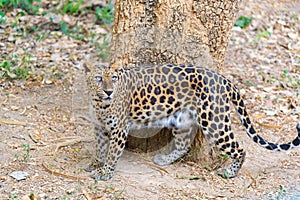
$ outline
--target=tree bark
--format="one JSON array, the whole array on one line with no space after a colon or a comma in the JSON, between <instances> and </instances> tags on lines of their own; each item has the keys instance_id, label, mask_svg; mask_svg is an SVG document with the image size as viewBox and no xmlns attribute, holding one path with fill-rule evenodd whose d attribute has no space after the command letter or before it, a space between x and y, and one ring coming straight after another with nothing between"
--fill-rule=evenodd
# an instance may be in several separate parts
<instances>
[{"instance_id":1,"label":"tree bark","mask_svg":"<svg viewBox=\"0 0 300 200\"><path fill-rule=\"evenodd\" d=\"M180 63L200 65L216 70L220 70L223 66L225 54L229 39L232 26L237 12L240 0L116 0L115 7L115 18L112 35L111 52L110 63L119 67L130 66L139 66L169 63ZM167 130L162 131L158 134L152 135L158 130L146 131L141 130L134 134L135 137L129 138L128 148L138 148L145 152L156 150L168 143L172 137ZM199 148L203 140L203 136L199 130L195 141L197 141L193 148ZM140 138L144 133L145 137Z\"/></svg>"}]
</instances>

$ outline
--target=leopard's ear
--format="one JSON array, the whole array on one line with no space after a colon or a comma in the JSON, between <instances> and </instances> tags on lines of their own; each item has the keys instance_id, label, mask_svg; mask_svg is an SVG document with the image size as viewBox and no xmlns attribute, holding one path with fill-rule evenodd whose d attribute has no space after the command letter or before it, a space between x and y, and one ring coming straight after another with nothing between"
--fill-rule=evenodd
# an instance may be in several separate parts
<instances>
[{"instance_id":1,"label":"leopard's ear","mask_svg":"<svg viewBox=\"0 0 300 200\"><path fill-rule=\"evenodd\" d=\"M90 63L86 62L84 62L83 65L83 67L85 71L85 73L89 73L92 69L93 67Z\"/></svg>"},{"instance_id":2,"label":"leopard's ear","mask_svg":"<svg viewBox=\"0 0 300 200\"><path fill-rule=\"evenodd\" d=\"M114 64L110 64L109 67L110 69L114 71L118 71L119 67L120 68L118 64L116 63L112 63Z\"/></svg>"}]
</instances>

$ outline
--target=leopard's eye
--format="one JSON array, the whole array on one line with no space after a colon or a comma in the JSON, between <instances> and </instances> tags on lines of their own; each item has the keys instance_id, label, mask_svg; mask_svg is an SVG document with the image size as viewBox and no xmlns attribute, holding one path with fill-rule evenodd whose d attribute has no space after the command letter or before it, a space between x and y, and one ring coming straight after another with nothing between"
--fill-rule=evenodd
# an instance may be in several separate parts
<instances>
[{"instance_id":1,"label":"leopard's eye","mask_svg":"<svg viewBox=\"0 0 300 200\"><path fill-rule=\"evenodd\" d=\"M102 77L100 76L95 76L96 81L98 82L102 82Z\"/></svg>"},{"instance_id":2,"label":"leopard's eye","mask_svg":"<svg viewBox=\"0 0 300 200\"><path fill-rule=\"evenodd\" d=\"M112 76L112 81L115 81L119 78L117 76Z\"/></svg>"}]
</instances>

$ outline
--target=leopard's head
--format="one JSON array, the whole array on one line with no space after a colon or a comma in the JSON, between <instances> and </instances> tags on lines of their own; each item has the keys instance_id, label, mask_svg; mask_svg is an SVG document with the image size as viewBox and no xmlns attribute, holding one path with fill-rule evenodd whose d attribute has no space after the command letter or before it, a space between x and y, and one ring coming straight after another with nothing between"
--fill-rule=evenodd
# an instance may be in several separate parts
<instances>
[{"instance_id":1,"label":"leopard's head","mask_svg":"<svg viewBox=\"0 0 300 200\"><path fill-rule=\"evenodd\" d=\"M90 96L94 102L95 101L96 101L100 103L108 103L112 101L116 92L116 90L118 79L118 71L110 67L104 66L93 66L89 64L85 64L84 67L86 72L89 90Z\"/></svg>"}]
</instances>

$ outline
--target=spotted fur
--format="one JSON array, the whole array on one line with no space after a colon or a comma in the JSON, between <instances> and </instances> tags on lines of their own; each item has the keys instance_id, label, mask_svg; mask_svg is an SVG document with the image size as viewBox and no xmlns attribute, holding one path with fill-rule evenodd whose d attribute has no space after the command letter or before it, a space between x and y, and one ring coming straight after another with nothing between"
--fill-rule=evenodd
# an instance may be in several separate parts
<instances>
[{"instance_id":1,"label":"spotted fur","mask_svg":"<svg viewBox=\"0 0 300 200\"><path fill-rule=\"evenodd\" d=\"M237 142L231 129L230 112L230 102L232 102L249 137L255 142L269 150L289 150L300 145L300 124L297 125L298 136L292 141L286 144L277 144L265 141L262 137L257 134L251 122L244 103L236 87L224 76L205 68L189 65L156 65L147 67L136 67L132 69L115 69L108 67L85 66L89 87L89 92L91 100L91 112L95 122L95 128L97 139L97 149L100 166L94 173L94 178L98 180L108 180L113 176L116 165L124 149L129 130L149 127L156 128L168 127L172 129L175 142L175 149L168 155L157 154L153 159L157 165L168 165L184 155L188 152L192 139L192 130L194 126L201 128L205 136L217 146L221 151L230 156L232 162L229 167L218 170L218 174L226 178L235 177L244 162L245 152Z\"/></svg>"}]
</instances>

